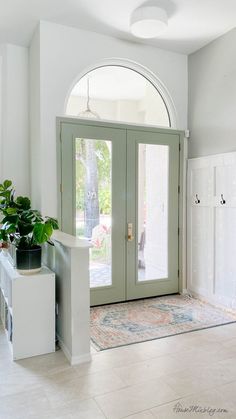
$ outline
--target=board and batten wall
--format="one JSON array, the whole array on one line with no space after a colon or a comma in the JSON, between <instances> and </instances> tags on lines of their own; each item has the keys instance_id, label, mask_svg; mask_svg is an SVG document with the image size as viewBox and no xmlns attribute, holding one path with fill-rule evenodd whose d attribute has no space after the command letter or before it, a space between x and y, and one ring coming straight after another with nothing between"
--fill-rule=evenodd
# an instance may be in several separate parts
<instances>
[{"instance_id":1,"label":"board and batten wall","mask_svg":"<svg viewBox=\"0 0 236 419\"><path fill-rule=\"evenodd\" d=\"M189 56L189 84L188 125L190 130L189 153L190 160L188 164L188 212L187 233L188 237L187 252L187 274L188 280L187 287L189 291L194 292L215 303L235 308L235 267L233 250L235 246L235 169L235 155L236 145L236 29L234 29Z\"/></svg>"},{"instance_id":2,"label":"board and batten wall","mask_svg":"<svg viewBox=\"0 0 236 419\"><path fill-rule=\"evenodd\" d=\"M189 68L189 96L188 125L190 130L189 153L189 157L197 157L234 151L236 150L236 29L234 29L212 42L198 51L190 55L188 60Z\"/></svg>"}]
</instances>

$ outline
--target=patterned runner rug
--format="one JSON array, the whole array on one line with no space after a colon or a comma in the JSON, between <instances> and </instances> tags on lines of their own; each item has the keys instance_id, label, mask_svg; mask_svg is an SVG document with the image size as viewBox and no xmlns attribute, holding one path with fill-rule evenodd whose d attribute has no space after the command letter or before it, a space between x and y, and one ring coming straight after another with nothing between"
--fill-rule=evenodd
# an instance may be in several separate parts
<instances>
[{"instance_id":1,"label":"patterned runner rug","mask_svg":"<svg viewBox=\"0 0 236 419\"><path fill-rule=\"evenodd\" d=\"M170 296L158 297L135 301L102 306L91 308L91 339L97 350L102 350L165 337L212 327L230 323L236 322L236 314L218 308L192 297L176 295Z\"/></svg>"}]
</instances>

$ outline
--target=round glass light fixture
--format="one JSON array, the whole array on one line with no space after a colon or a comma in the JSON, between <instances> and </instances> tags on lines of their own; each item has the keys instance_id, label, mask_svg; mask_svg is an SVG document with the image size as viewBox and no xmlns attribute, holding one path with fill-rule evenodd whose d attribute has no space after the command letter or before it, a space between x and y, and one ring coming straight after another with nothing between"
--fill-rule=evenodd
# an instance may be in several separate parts
<instances>
[{"instance_id":1,"label":"round glass light fixture","mask_svg":"<svg viewBox=\"0 0 236 419\"><path fill-rule=\"evenodd\" d=\"M168 21L167 14L165 10L161 8L153 6L146 6L135 9L131 16L130 23L131 33L135 36L141 38L149 39L157 37L160 34L166 29L168 25Z\"/></svg>"}]
</instances>

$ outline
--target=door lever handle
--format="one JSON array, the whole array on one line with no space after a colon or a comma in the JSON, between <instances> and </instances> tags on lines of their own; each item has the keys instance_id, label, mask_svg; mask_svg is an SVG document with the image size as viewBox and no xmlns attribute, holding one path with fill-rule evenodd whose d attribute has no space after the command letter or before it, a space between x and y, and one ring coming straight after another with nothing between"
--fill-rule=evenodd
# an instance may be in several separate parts
<instances>
[{"instance_id":1,"label":"door lever handle","mask_svg":"<svg viewBox=\"0 0 236 419\"><path fill-rule=\"evenodd\" d=\"M127 241L132 241L134 239L133 234L133 225L132 223L128 223L127 226Z\"/></svg>"}]
</instances>

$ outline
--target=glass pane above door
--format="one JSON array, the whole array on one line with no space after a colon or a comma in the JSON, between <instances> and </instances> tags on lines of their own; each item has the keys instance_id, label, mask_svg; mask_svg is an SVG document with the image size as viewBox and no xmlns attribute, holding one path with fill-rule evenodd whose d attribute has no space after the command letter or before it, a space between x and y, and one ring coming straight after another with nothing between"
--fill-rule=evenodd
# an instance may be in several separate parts
<instances>
[{"instance_id":1,"label":"glass pane above door","mask_svg":"<svg viewBox=\"0 0 236 419\"><path fill-rule=\"evenodd\" d=\"M169 176L169 146L154 144L146 144L140 143L138 147L138 240L137 259L138 282L168 278L168 216Z\"/></svg>"},{"instance_id":2,"label":"glass pane above door","mask_svg":"<svg viewBox=\"0 0 236 419\"><path fill-rule=\"evenodd\" d=\"M112 198L111 189L112 179L111 175L112 159L112 145L111 141L92 139L76 138L75 143L76 173L76 237L89 239L93 246L90 250L90 287L93 288L112 285L111 248L111 230L112 208Z\"/></svg>"}]
</instances>

